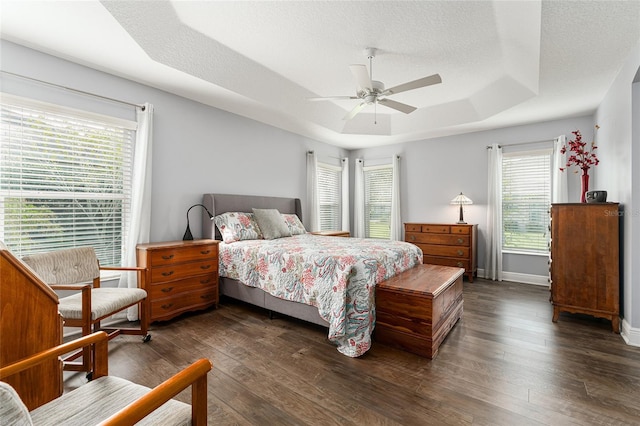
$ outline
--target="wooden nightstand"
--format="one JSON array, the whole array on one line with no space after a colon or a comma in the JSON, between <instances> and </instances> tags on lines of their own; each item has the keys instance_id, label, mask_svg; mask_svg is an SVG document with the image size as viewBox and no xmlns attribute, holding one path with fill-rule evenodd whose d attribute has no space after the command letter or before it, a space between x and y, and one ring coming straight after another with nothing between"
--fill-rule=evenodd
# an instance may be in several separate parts
<instances>
[{"instance_id":1,"label":"wooden nightstand","mask_svg":"<svg viewBox=\"0 0 640 426\"><path fill-rule=\"evenodd\" d=\"M150 322L170 319L185 312L198 310L217 305L219 300L218 283L218 240L196 240L194 241L179 241L139 244L137 248L137 265L146 268L146 288L148 295L147 299L150 312L149 318Z\"/></svg>"},{"instance_id":2,"label":"wooden nightstand","mask_svg":"<svg viewBox=\"0 0 640 426\"><path fill-rule=\"evenodd\" d=\"M309 232L310 234L326 236L348 237L350 237L350 235L349 231L329 230L325 231L317 231Z\"/></svg>"}]
</instances>

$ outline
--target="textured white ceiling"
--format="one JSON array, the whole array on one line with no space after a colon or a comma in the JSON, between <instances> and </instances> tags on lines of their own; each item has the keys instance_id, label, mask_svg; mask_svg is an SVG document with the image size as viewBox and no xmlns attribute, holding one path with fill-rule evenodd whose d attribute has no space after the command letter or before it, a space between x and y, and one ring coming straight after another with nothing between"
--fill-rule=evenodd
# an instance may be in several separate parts
<instances>
[{"instance_id":1,"label":"textured white ceiling","mask_svg":"<svg viewBox=\"0 0 640 426\"><path fill-rule=\"evenodd\" d=\"M373 146L582 115L592 112L601 100L631 49L640 41L640 1L494 1L354 1L15 1L1 0L0 33L2 38L189 98L319 140L348 148ZM305 98L318 96L355 95L355 85L348 64L369 64L363 52L367 46L379 49L373 61L373 77L389 87L439 72L444 82L390 97L419 108L409 116L381 106L369 106L349 122L341 118L359 102L355 100L309 102Z\"/></svg>"}]
</instances>

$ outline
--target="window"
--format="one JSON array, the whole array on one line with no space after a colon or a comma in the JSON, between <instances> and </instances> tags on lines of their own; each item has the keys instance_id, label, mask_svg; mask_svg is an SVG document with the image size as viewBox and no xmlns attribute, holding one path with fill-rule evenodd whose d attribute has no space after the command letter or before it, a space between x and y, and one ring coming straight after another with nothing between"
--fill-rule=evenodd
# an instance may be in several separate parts
<instances>
[{"instance_id":1,"label":"window","mask_svg":"<svg viewBox=\"0 0 640 426\"><path fill-rule=\"evenodd\" d=\"M101 263L105 265L121 265L123 239L130 205L132 160L136 123L117 118L108 117L15 97L2 94L0 109L2 127L0 135L0 237L17 256L63 248L90 245L94 247Z\"/></svg>"},{"instance_id":2,"label":"window","mask_svg":"<svg viewBox=\"0 0 640 426\"><path fill-rule=\"evenodd\" d=\"M549 210L551 201L551 150L539 150L533 151L504 154L502 165L503 169L502 184L503 250L507 251L511 250L534 253L548 253L549 231Z\"/></svg>"},{"instance_id":3,"label":"window","mask_svg":"<svg viewBox=\"0 0 640 426\"><path fill-rule=\"evenodd\" d=\"M320 216L320 230L341 230L341 200L342 172L340 167L322 163L318 163L317 168L318 193Z\"/></svg>"},{"instance_id":4,"label":"window","mask_svg":"<svg viewBox=\"0 0 640 426\"><path fill-rule=\"evenodd\" d=\"M392 185L393 173L393 165L384 165L382 166L376 166L364 167L365 207L365 235L370 238L390 239L391 221Z\"/></svg>"}]
</instances>

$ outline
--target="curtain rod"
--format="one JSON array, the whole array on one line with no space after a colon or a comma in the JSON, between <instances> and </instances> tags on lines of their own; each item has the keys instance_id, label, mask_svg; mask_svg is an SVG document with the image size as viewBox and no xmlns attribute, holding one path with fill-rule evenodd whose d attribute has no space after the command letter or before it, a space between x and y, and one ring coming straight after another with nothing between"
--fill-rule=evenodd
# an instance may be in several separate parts
<instances>
[{"instance_id":1,"label":"curtain rod","mask_svg":"<svg viewBox=\"0 0 640 426\"><path fill-rule=\"evenodd\" d=\"M554 140L555 139L551 139L549 140L545 140L533 141L516 143L506 144L499 144L498 147L500 148L508 146L513 146L531 144L544 143L549 142L553 142ZM487 144L486 149L492 149L492 145L488 145Z\"/></svg>"},{"instance_id":2,"label":"curtain rod","mask_svg":"<svg viewBox=\"0 0 640 426\"><path fill-rule=\"evenodd\" d=\"M145 110L145 106L143 105L133 103L104 96L88 92L57 84L25 76L7 71L3 70L0 70L1 73L32 81L42 84L59 88L69 91L98 98L110 101L127 105Z\"/></svg>"}]
</instances>

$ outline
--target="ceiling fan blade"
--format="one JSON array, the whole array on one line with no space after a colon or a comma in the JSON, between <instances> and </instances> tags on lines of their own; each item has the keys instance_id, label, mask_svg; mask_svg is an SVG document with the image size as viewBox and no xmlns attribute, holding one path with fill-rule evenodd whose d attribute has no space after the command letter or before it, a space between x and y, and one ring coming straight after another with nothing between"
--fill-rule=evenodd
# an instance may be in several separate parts
<instances>
[{"instance_id":1,"label":"ceiling fan blade","mask_svg":"<svg viewBox=\"0 0 640 426\"><path fill-rule=\"evenodd\" d=\"M354 96L331 96L329 97L314 97L306 98L306 100L311 101L317 101L336 100L346 100L359 99L358 97Z\"/></svg>"},{"instance_id":2,"label":"ceiling fan blade","mask_svg":"<svg viewBox=\"0 0 640 426\"><path fill-rule=\"evenodd\" d=\"M408 114L416 110L417 108L409 105L385 98L386 99L382 99L378 100L378 103L390 108L397 110L406 114Z\"/></svg>"},{"instance_id":3,"label":"ceiling fan blade","mask_svg":"<svg viewBox=\"0 0 640 426\"><path fill-rule=\"evenodd\" d=\"M356 83L359 89L365 89L372 90L372 83L369 74L365 65L358 64L348 65L356 81Z\"/></svg>"},{"instance_id":4,"label":"ceiling fan blade","mask_svg":"<svg viewBox=\"0 0 640 426\"><path fill-rule=\"evenodd\" d=\"M362 102L352 109L343 119L343 120L347 121L351 119L361 111L367 104L366 102Z\"/></svg>"},{"instance_id":5,"label":"ceiling fan blade","mask_svg":"<svg viewBox=\"0 0 640 426\"><path fill-rule=\"evenodd\" d=\"M438 84L442 82L442 80L439 74L435 74L430 76L415 80L407 83L401 84L385 90L384 94L389 95L398 93L419 88L431 85Z\"/></svg>"}]
</instances>

